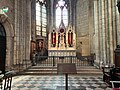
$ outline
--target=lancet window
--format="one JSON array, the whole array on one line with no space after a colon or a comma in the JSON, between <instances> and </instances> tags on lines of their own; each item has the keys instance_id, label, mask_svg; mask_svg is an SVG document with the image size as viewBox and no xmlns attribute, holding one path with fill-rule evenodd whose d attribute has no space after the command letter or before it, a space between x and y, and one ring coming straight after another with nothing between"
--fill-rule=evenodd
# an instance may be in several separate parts
<instances>
[{"instance_id":1,"label":"lancet window","mask_svg":"<svg viewBox=\"0 0 120 90\"><path fill-rule=\"evenodd\" d=\"M36 0L36 35L39 36L46 36L46 28L47 22L46 9L46 1L44 0Z\"/></svg>"},{"instance_id":2,"label":"lancet window","mask_svg":"<svg viewBox=\"0 0 120 90\"><path fill-rule=\"evenodd\" d=\"M62 22L66 28L67 25L68 27L68 7L67 3L63 0L59 0L56 5L56 26L58 29L61 23Z\"/></svg>"}]
</instances>

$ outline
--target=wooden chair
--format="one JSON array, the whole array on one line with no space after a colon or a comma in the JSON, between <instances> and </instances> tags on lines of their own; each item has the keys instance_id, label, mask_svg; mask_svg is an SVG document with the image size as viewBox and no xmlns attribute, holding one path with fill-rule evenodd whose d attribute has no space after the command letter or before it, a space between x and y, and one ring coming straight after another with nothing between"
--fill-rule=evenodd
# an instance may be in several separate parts
<instances>
[{"instance_id":1,"label":"wooden chair","mask_svg":"<svg viewBox=\"0 0 120 90\"><path fill-rule=\"evenodd\" d=\"M120 84L120 81L110 81L112 85L113 90L120 90L120 87L115 88L115 84L114 86L115 83Z\"/></svg>"},{"instance_id":2,"label":"wooden chair","mask_svg":"<svg viewBox=\"0 0 120 90\"><path fill-rule=\"evenodd\" d=\"M103 73L103 81L106 82L107 85L110 86L111 86L111 82L110 84L111 79L110 70L114 68L114 66L112 65L106 65L108 66L104 66L102 67Z\"/></svg>"},{"instance_id":3,"label":"wooden chair","mask_svg":"<svg viewBox=\"0 0 120 90\"><path fill-rule=\"evenodd\" d=\"M12 78L14 74L14 72L10 71L8 72L6 72L4 76L4 90L11 90Z\"/></svg>"},{"instance_id":4,"label":"wooden chair","mask_svg":"<svg viewBox=\"0 0 120 90\"><path fill-rule=\"evenodd\" d=\"M110 71L111 79L111 80L114 84L114 86L118 88L119 86L120 88L120 67L116 67L114 68Z\"/></svg>"},{"instance_id":5,"label":"wooden chair","mask_svg":"<svg viewBox=\"0 0 120 90\"><path fill-rule=\"evenodd\" d=\"M0 89L2 90L3 86L2 88L3 84L3 80L4 74L3 76L1 69L0 71Z\"/></svg>"},{"instance_id":6,"label":"wooden chair","mask_svg":"<svg viewBox=\"0 0 120 90\"><path fill-rule=\"evenodd\" d=\"M2 73L0 76L0 86L1 90L2 90L3 86L2 88L3 83L3 79L4 75Z\"/></svg>"}]
</instances>

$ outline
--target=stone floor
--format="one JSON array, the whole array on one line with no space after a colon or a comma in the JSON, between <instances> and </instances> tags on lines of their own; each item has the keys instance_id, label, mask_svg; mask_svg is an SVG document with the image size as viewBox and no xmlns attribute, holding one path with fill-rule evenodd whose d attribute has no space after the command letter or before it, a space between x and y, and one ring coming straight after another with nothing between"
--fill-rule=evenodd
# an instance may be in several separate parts
<instances>
[{"instance_id":1,"label":"stone floor","mask_svg":"<svg viewBox=\"0 0 120 90\"><path fill-rule=\"evenodd\" d=\"M28 75L24 75L22 76L17 76L13 77L12 88L12 90L65 90L65 76L63 75L41 75L37 76L33 75L35 76ZM111 88L108 88L106 84L103 82L102 77L103 76L85 76L81 75L83 76L77 75L69 75L68 78L68 82L69 90L111 90Z\"/></svg>"}]
</instances>

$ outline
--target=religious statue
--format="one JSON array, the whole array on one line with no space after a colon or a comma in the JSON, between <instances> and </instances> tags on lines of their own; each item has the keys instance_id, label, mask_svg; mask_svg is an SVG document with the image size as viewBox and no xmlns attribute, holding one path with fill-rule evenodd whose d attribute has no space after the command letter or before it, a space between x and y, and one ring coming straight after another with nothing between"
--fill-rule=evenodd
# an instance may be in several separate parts
<instances>
[{"instance_id":1,"label":"religious statue","mask_svg":"<svg viewBox=\"0 0 120 90\"><path fill-rule=\"evenodd\" d=\"M68 43L69 47L72 47L73 41L73 32L70 30L69 29L68 36Z\"/></svg>"},{"instance_id":2,"label":"religious statue","mask_svg":"<svg viewBox=\"0 0 120 90\"><path fill-rule=\"evenodd\" d=\"M53 41L51 41L54 48L56 45L56 33L54 29L53 32L51 34L51 40Z\"/></svg>"}]
</instances>

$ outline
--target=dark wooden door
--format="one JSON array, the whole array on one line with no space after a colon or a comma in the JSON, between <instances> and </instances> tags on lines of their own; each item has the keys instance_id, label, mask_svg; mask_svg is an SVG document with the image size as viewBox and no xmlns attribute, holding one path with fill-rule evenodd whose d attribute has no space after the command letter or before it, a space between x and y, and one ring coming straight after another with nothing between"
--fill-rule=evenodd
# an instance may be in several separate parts
<instances>
[{"instance_id":1,"label":"dark wooden door","mask_svg":"<svg viewBox=\"0 0 120 90\"><path fill-rule=\"evenodd\" d=\"M0 70L3 72L1 73L5 73L5 68L6 54L6 36L4 26L3 28L2 24L0 24Z\"/></svg>"}]
</instances>

